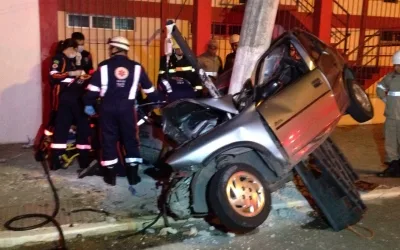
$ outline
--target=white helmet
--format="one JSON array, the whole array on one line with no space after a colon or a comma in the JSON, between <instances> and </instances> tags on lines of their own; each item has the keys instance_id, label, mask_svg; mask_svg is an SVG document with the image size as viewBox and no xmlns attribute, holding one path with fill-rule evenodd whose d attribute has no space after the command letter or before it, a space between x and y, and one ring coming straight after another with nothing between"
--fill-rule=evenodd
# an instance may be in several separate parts
<instances>
[{"instance_id":1,"label":"white helmet","mask_svg":"<svg viewBox=\"0 0 400 250\"><path fill-rule=\"evenodd\" d=\"M400 51L397 51L393 56L392 61L394 66L395 65L400 65Z\"/></svg>"},{"instance_id":2,"label":"white helmet","mask_svg":"<svg viewBox=\"0 0 400 250\"><path fill-rule=\"evenodd\" d=\"M129 47L130 45L128 39L124 37L120 36L116 36L116 37L111 38L108 43L110 45L114 47L122 49L126 51L129 51Z\"/></svg>"},{"instance_id":3,"label":"white helmet","mask_svg":"<svg viewBox=\"0 0 400 250\"><path fill-rule=\"evenodd\" d=\"M230 44L234 43L238 43L240 39L240 36L238 34L234 34L232 35L231 35L229 40Z\"/></svg>"}]
</instances>

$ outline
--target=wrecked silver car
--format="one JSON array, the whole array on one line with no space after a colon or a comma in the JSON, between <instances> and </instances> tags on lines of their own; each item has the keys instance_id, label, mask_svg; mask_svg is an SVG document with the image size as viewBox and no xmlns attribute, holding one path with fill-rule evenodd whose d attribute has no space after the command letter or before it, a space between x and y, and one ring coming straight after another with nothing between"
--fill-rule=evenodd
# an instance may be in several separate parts
<instances>
[{"instance_id":1,"label":"wrecked silver car","mask_svg":"<svg viewBox=\"0 0 400 250\"><path fill-rule=\"evenodd\" d=\"M361 86L356 83L353 74L337 51L307 32L297 29L281 35L260 58L253 71L252 77L246 81L241 91L234 96L228 95L219 98L199 99L186 99L174 102L163 108L163 132L169 145L160 158L164 166L172 169L172 184L167 195L168 211L180 219L192 216L205 216L211 214L219 218L220 222L230 231L245 232L253 230L267 219L271 208L271 193L280 188L292 178L293 168L304 160L328 138L343 115L350 115L359 122L365 122L373 117L373 109L370 101Z\"/></svg>"}]
</instances>

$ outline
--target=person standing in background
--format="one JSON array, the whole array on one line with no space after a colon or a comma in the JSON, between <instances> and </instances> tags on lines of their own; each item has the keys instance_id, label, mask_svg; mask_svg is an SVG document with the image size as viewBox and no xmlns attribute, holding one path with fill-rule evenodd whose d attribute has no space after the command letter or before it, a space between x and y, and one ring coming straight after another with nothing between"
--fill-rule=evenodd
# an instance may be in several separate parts
<instances>
[{"instance_id":1,"label":"person standing in background","mask_svg":"<svg viewBox=\"0 0 400 250\"><path fill-rule=\"evenodd\" d=\"M399 156L400 148L400 51L397 51L393 56L392 60L394 67L394 71L386 75L378 84L376 90L378 96L386 105L384 115L386 116L386 120L384 126L385 147L386 155L386 160L389 164L388 168L377 174L380 177L400 177L400 165L399 161L400 155Z\"/></svg>"},{"instance_id":2,"label":"person standing in background","mask_svg":"<svg viewBox=\"0 0 400 250\"><path fill-rule=\"evenodd\" d=\"M85 71L85 73L90 74L93 69L93 66L92 57L90 53L84 49L85 39L84 35L80 32L73 32L71 36L72 39L77 42L78 46L78 51L75 64L76 64L77 68Z\"/></svg>"},{"instance_id":3,"label":"person standing in background","mask_svg":"<svg viewBox=\"0 0 400 250\"><path fill-rule=\"evenodd\" d=\"M237 34L233 34L230 38L229 41L233 52L228 54L226 57L224 71L225 72L228 70L233 68L234 63L237 49L239 44L240 38L241 37Z\"/></svg>"}]
</instances>

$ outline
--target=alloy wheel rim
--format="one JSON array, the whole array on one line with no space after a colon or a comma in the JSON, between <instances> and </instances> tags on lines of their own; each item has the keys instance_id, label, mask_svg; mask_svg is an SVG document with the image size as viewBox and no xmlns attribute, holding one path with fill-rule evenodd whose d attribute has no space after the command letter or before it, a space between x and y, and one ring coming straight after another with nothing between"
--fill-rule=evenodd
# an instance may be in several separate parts
<instances>
[{"instance_id":1,"label":"alloy wheel rim","mask_svg":"<svg viewBox=\"0 0 400 250\"><path fill-rule=\"evenodd\" d=\"M261 212L265 205L265 191L259 179L252 174L248 172L244 171L240 171L235 173L231 176L227 182L226 189L226 193L229 203L235 212L245 217L253 217L257 215Z\"/></svg>"}]
</instances>

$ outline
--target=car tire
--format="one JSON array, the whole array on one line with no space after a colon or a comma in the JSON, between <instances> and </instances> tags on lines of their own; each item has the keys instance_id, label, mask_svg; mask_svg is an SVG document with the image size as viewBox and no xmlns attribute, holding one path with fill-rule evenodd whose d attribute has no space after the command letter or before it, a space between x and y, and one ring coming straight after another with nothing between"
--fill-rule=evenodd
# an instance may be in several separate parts
<instances>
[{"instance_id":1,"label":"car tire","mask_svg":"<svg viewBox=\"0 0 400 250\"><path fill-rule=\"evenodd\" d=\"M238 233L246 233L252 231L264 222L267 218L271 210L271 193L264 177L255 169L249 165L241 163L233 163L219 170L212 178L208 187L208 195L209 207L214 216L218 218L220 222L227 231ZM261 203L258 207L251 209L247 209L241 206L244 202L250 202L255 195ZM241 187L240 191L237 187ZM238 197L239 193L241 197Z\"/></svg>"},{"instance_id":2,"label":"car tire","mask_svg":"<svg viewBox=\"0 0 400 250\"><path fill-rule=\"evenodd\" d=\"M371 102L368 96L363 89L354 79L348 78L346 81L346 85L350 100L350 104L346 112L355 120L360 123L366 122L373 118L374 114L374 110Z\"/></svg>"}]
</instances>

